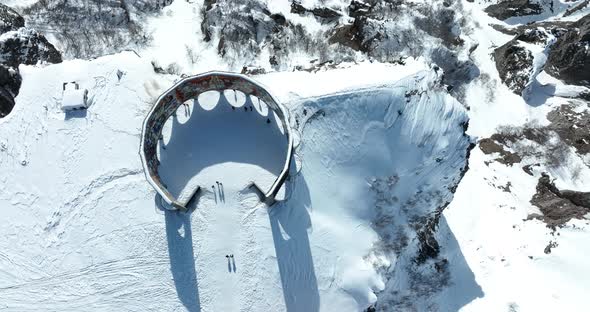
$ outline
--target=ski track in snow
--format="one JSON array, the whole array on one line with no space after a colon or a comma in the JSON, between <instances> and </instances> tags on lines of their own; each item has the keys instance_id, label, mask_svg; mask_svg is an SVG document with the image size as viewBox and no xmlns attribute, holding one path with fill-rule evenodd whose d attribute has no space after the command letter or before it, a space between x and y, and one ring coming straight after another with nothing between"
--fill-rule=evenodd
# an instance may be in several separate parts
<instances>
[{"instance_id":1,"label":"ski track in snow","mask_svg":"<svg viewBox=\"0 0 590 312\"><path fill-rule=\"evenodd\" d=\"M138 154L141 121L153 101L177 76L154 74L150 61L178 62L190 72L230 68L218 57L214 48L202 50L204 59L190 66L182 57L185 42L169 34L172 28L189 38L202 34L174 23L194 19L198 11L186 9L184 1L175 1L161 18L149 19L157 42L165 42L139 57L127 52L87 61L74 60L51 66L20 66L24 79L14 112L0 122L0 218L6 221L0 231L0 310L5 311L285 311L358 311L377 300L420 311L438 307L440 311L500 311L519 308L523 311L576 310L585 305L585 283L590 273L584 263L588 238L587 223L575 220L561 232L560 245L548 256L542 250L554 236L540 221L522 221L533 208L529 203L537 181L518 168L494 164L476 148L470 156L470 168L443 216L437 239L441 247L441 257L449 260L450 284L423 295L430 283L421 284L412 278L438 276L430 262L412 272L417 239L410 234L408 250L400 254L379 248L387 235L396 238L393 226L379 228L363 212L379 200L403 203L403 213L384 208L385 219L394 223L396 232L409 224L409 215L453 198L440 182L452 184L458 179L454 168L460 168L464 159L447 151L448 137L459 133L443 126L448 120L463 121L462 115L430 104L447 102L432 92L428 75L414 75L427 67L422 60L408 59L406 67L368 62L318 73L278 72L256 77L294 113L311 112L297 127L302 137L297 155L302 169L286 185L286 202L267 208L251 193L227 182L226 201L216 203L213 191L205 190L195 211L185 214L158 211L152 189L145 181ZM488 137L498 124L520 124L529 118L542 120L552 104L531 107L500 84L490 99L488 83L475 81L466 92L465 104L471 105L469 135ZM481 25L468 36L480 45L472 54L481 71L499 80L488 52L511 39ZM58 110L62 81L78 80L90 93L92 104L86 115L65 115ZM378 139L380 131L400 132L408 150L420 145L421 153L405 155L392 144L395 168L371 168L389 154ZM353 114L341 115L327 101L360 102L372 99ZM558 86L557 95L574 92L541 72L536 78ZM395 108L403 106L404 91L416 91L402 117ZM385 88L400 96L387 103L378 102ZM498 23L482 13L474 10L472 19L487 23ZM513 182L513 193L500 192L495 184ZM377 185L391 174L396 174L402 183ZM364 168L346 167L366 157L374 157ZM235 255L236 270L227 265L226 254ZM547 17L512 18L511 23ZM120 69L126 72L120 83L114 74ZM246 178L240 168L227 174ZM271 4L289 11L288 2ZM407 75L411 78L392 86L393 82ZM534 85L536 93L546 92L542 85ZM417 196L416 191L433 196ZM437 118L424 118L431 112ZM367 191L374 184L375 194Z\"/></svg>"}]
</instances>

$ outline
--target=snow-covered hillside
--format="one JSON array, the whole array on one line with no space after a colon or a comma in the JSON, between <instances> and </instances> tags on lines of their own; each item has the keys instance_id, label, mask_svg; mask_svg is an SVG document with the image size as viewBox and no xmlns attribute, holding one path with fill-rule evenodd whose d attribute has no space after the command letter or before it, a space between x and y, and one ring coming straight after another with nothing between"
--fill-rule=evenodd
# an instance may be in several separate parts
<instances>
[{"instance_id":1,"label":"snow-covered hillside","mask_svg":"<svg viewBox=\"0 0 590 312\"><path fill-rule=\"evenodd\" d=\"M114 1L80 0L0 1L16 10L0 7L4 34L0 34L0 91L5 117L0 119L0 257L0 311L177 311L585 311L590 269L583 256L590 252L590 91L588 36L590 32L589 1L468 1L284 0ZM182 105L165 126L159 155L162 180L177 195L183 196L198 184L204 188L187 213L166 210L144 176L139 151L142 122L157 98L181 77L211 70L227 70L251 75L288 109L296 147L290 175L276 204L267 208L247 186L252 181L269 186L283 165L284 151L280 128L263 103L255 103L232 91ZM89 92L89 109L64 113L60 108L63 83L74 81Z\"/></svg>"}]
</instances>

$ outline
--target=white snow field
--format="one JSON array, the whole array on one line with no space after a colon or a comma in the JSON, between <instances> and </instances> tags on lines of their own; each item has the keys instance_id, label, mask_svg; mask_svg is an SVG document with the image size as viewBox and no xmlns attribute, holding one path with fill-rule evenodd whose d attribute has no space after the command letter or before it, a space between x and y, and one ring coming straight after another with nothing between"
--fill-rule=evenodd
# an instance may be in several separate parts
<instances>
[{"instance_id":1,"label":"white snow field","mask_svg":"<svg viewBox=\"0 0 590 312\"><path fill-rule=\"evenodd\" d=\"M388 311L582 311L588 306L590 237L589 220L573 220L554 232L539 220L525 220L539 210L530 203L541 171L550 172L559 188L588 191L589 161L571 155L569 165L558 169L540 168L531 177L519 166L503 166L476 147L469 154L469 169L452 195L448 187L455 184L464 165L469 138L463 135L463 126L469 118L467 133L473 140L491 136L501 125L520 126L528 122L547 123L546 113L569 100L568 95L579 91L537 70L528 103L501 83L490 53L513 38L490 27L534 20L567 20L588 13L589 7L567 18L542 16L515 18L500 23L480 10L491 1L463 2L457 13L466 17L465 47L458 58L473 61L481 74L466 87L462 106L440 89L425 53L422 59L407 58L404 66L374 62L342 63L337 68L313 73L290 70L294 65L307 65L314 56L292 50L288 70L255 76L291 113L297 146L292 175L282 192L285 200L268 209L244 186L252 180L264 185L275 178L281 146L276 127L265 123L267 112L254 101L254 111L231 110L232 94L217 101L204 98L190 104L187 116L182 106L164 129L164 147L160 152L165 180L182 197L197 185L207 186L188 214L160 211L155 192L146 181L138 153L142 123L153 102L183 74L194 74L212 70L238 71L245 65L260 65L272 72L265 50L257 59L224 60L217 52L217 41L204 43L201 28L203 1L175 1L158 15L143 21L154 42L136 55L125 52L88 61L72 60L56 65L20 66L23 82L14 110L0 122L0 287L0 311L360 311L379 298L378 308ZM420 224L447 203L435 235L443 262L416 265L414 256L420 247L412 224ZM63 113L60 109L63 82L76 80L89 92L89 110ZM290 13L290 0L272 0L267 6L314 33L326 26L311 17ZM350 0L305 1L304 5L349 6ZM177 76L155 74L151 62L173 70ZM3 0L5 4L23 6L35 2L30 0ZM429 38L419 43L434 49L442 42ZM220 200L215 181L224 183L224 200ZM55 41L50 29L44 32L59 49L68 45ZM401 16L404 27L413 28L413 18ZM543 252L549 242L559 242L549 255ZM234 254L235 267L224 256ZM559 1L559 17L567 1ZM521 165L535 163L534 159L525 159ZM125 73L118 82L117 69ZM536 51L536 62L545 55Z\"/></svg>"},{"instance_id":2,"label":"white snow field","mask_svg":"<svg viewBox=\"0 0 590 312\"><path fill-rule=\"evenodd\" d=\"M419 192L443 192L415 207L416 215L432 209L451 196L443 180L455 181L465 161L467 141L460 124L467 119L463 107L435 86L437 74L430 70L391 85L413 68L389 65L362 64L335 72L299 75L276 74L259 77L301 121L292 123L299 131L297 162L291 178L285 185L285 200L269 208L243 186L252 179L272 182L286 152L276 137L282 136L275 120L266 123L268 111L259 105L256 110L230 109L231 95L217 102L205 99L190 104L187 116L182 105L163 133L166 150L160 150L163 179L179 193L194 183L214 185L216 180L224 183L224 201L213 189L204 191L191 213L165 212L158 209L155 192L145 180L138 153L141 122L156 97L173 83L171 76L155 75L150 63L132 53L123 53L88 61L70 61L45 67L21 66L24 82L14 111L0 122L0 171L0 218L9 221L0 230L0 309L8 311L150 310L229 311L358 311L376 300L375 293L386 288L404 290L404 284L390 276L408 274L395 268L395 263L405 263L403 248L399 254L381 252L378 242L389 230L374 226L373 219L393 213L372 211L384 188L393 186L384 180L397 174L400 182L395 194L402 203ZM89 91L89 110L63 113L59 108L62 81L75 81ZM351 76L369 69L384 85L376 87L354 85ZM398 213L400 226L414 213ZM407 251L417 247L410 231ZM333 74L341 83L322 83ZM234 254L235 264L227 264L226 254ZM118 69L126 72L119 83L116 74ZM448 306L459 307L467 302L449 302ZM465 298L477 297L477 291L465 294ZM419 90L408 98L406 92ZM290 81L292 88L283 88Z\"/></svg>"}]
</instances>

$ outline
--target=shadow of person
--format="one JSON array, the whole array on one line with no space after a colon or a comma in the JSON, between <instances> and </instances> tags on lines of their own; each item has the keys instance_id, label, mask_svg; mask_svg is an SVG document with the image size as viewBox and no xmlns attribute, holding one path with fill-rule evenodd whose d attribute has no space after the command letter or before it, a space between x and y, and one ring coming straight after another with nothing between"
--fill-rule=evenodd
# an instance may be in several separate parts
<instances>
[{"instance_id":1,"label":"shadow of person","mask_svg":"<svg viewBox=\"0 0 590 312\"><path fill-rule=\"evenodd\" d=\"M191 226L190 219L190 213L182 213L171 211L165 211L166 234L170 261L170 267L176 290L179 299L188 311L201 311L200 302L195 265L195 260L193 247Z\"/></svg>"},{"instance_id":2,"label":"shadow of person","mask_svg":"<svg viewBox=\"0 0 590 312\"><path fill-rule=\"evenodd\" d=\"M286 200L278 203L269 210L269 216L284 297L286 310L290 312L302 311L309 312L319 311L320 298L307 229L311 228L311 221L308 210L311 205L309 190L303 176L298 174L285 184L286 190L288 195Z\"/></svg>"}]
</instances>

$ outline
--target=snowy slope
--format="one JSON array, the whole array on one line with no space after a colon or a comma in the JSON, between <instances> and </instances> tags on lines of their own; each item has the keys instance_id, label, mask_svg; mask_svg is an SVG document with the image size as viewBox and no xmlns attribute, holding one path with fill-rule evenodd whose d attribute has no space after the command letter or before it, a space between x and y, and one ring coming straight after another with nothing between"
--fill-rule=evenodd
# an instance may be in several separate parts
<instances>
[{"instance_id":1,"label":"snowy slope","mask_svg":"<svg viewBox=\"0 0 590 312\"><path fill-rule=\"evenodd\" d=\"M585 311L590 269L585 258L590 232L588 217L551 230L543 221L527 219L540 210L530 202L542 172L549 172L560 189L589 191L590 168L587 160L568 147L565 166L551 168L542 157L526 156L520 164L503 165L477 147L468 152L469 144L498 132L498 128L549 124L547 113L564 104L587 112L587 102L572 98L588 88L570 86L548 75L543 69L547 51L540 45L527 45L534 53L533 79L524 99L502 84L491 53L514 37L496 30L490 25L517 26L532 21L568 21L588 13L588 7L564 18L569 1L555 1L553 13L548 1L540 0L544 13L498 21L481 10L496 1L454 2L449 9L440 1L433 1L431 10L424 9L425 1L404 1L393 19L367 24L390 37L377 43L373 57L327 44L324 35L331 27L350 25L346 1L301 1L306 8L329 7L344 13L329 25L311 14L292 14L289 1L250 1L282 15L310 38L308 51L295 44L278 67L269 64L271 47L268 38L220 56L217 37L210 42L203 41L203 1L175 1L158 13L139 17L142 32L151 39L147 45L91 46L88 53L136 48L136 53L124 52L85 61L73 59L57 65L19 66L24 81L12 113L0 121L0 218L6 222L0 229L0 311L186 310L191 311L361 311L372 305L377 311ZM296 165L282 193L286 200L268 209L244 185L251 180L272 183L275 160L255 156L257 149L276 152L281 147L261 145L276 133L260 132L265 121L264 110L248 112L247 122L232 115L230 127L221 127L223 117L233 113L223 99L212 112L210 100L191 103L188 116L180 107L178 120L167 124L164 141L171 149L159 153L171 166L163 169L167 179L175 180L174 191L181 193L197 184L212 186L220 179L225 185L223 200L215 187L206 190L190 214L163 212L144 176L138 153L141 123L156 98L182 75L214 70L240 71L246 65L259 66L268 73L254 76L291 111L291 125L297 133ZM91 105L88 111L65 113L59 109L62 82L75 80L88 89ZM207 136L206 145L213 147L223 137L225 157L216 164L216 151L208 151L204 162L193 162L201 151L196 143L175 159L173 150L199 141L199 135ZM451 12L451 39L461 38L462 44L448 43L443 25L423 23ZM54 29L40 28L57 47L71 48L70 43L57 41ZM227 15L240 8L237 21L250 15L238 4L224 8ZM318 66L317 56L351 61ZM379 63L381 53L404 62ZM529 176L521 167L540 163ZM11 5L29 5L29 1L1 1ZM226 261L226 254L234 254L236 263ZM253 132L261 140L245 140ZM255 34L269 34L262 25ZM268 17L258 16L262 22L272 24ZM239 156L236 147L249 149ZM33 26L43 27L42 17ZM125 72L119 82L117 70ZM188 165L173 165L178 159ZM153 72L160 66L165 74Z\"/></svg>"},{"instance_id":2,"label":"snowy slope","mask_svg":"<svg viewBox=\"0 0 590 312\"><path fill-rule=\"evenodd\" d=\"M318 74L304 74L301 80L292 80L291 74L278 74L261 77L285 104L299 112L303 109L325 111L327 122L309 121L302 130L298 155L301 171L286 186L288 200L268 210L259 204L253 194L227 184L225 202L216 204L216 194L207 191L191 215L158 212L154 192L144 180L138 155L139 127L154 95L171 82L172 77L156 75L148 62L130 52L89 61L71 61L43 68L20 67L25 81L15 110L1 122L2 164L3 177L0 203L3 220L16 220L2 229L1 286L3 308L22 311L44 308L51 310L106 309L170 309L181 306L188 309L248 311L294 309L355 311L373 303L378 292L389 286L388 280L397 270L375 271L375 261L385 267L401 258L414 257L416 240L411 228L406 229L410 246L392 254L375 248L375 243L389 230L374 228L370 225L377 216L370 210L380 190L378 180L396 173L400 178L399 202L409 202L419 184L444 178L455 182L463 165L468 140L462 134L463 108L449 96L437 90L437 74L432 71L389 85L410 69L402 69L397 77L390 74L394 66L366 64ZM63 114L59 109L62 80L78 80L82 88L90 89L91 106L88 111ZM378 80L388 86L357 88L350 78L366 70L383 73ZM451 194L432 198L431 206L421 206L403 219L427 214ZM235 168L228 163L217 172L225 179L238 179ZM235 254L237 271L228 274L223 252ZM281 87L288 82L309 94L283 93ZM326 93L329 89L349 91L309 98L315 89ZM363 132L338 131L343 138L333 137L334 131L343 127L353 129L364 126ZM436 184L423 192L445 189L445 184ZM435 157L444 158L448 166L438 166ZM118 69L126 72L119 83L116 74ZM355 112L353 120L338 112ZM343 82L338 84L328 78L334 74ZM254 171L240 170L245 179ZM316 81L328 81L324 89Z\"/></svg>"}]
</instances>

